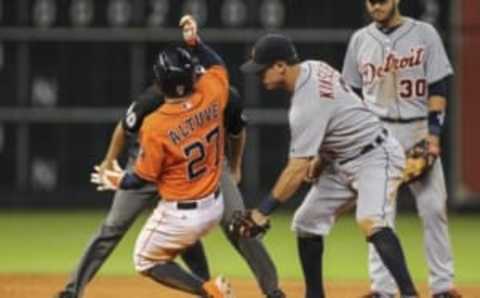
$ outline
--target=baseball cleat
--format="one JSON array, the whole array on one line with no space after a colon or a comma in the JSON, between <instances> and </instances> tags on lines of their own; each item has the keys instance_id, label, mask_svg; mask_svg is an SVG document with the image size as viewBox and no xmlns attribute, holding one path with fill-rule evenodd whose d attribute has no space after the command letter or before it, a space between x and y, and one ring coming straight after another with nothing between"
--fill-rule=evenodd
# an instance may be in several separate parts
<instances>
[{"instance_id":1,"label":"baseball cleat","mask_svg":"<svg viewBox=\"0 0 480 298\"><path fill-rule=\"evenodd\" d=\"M266 298L284 298L286 297L285 293L281 290L279 289L275 289L277 290L272 291L267 294L266 293Z\"/></svg>"},{"instance_id":2,"label":"baseball cleat","mask_svg":"<svg viewBox=\"0 0 480 298\"><path fill-rule=\"evenodd\" d=\"M52 297L54 298L76 298L76 297L73 293L65 291L60 291L62 292L59 292Z\"/></svg>"},{"instance_id":3,"label":"baseball cleat","mask_svg":"<svg viewBox=\"0 0 480 298\"><path fill-rule=\"evenodd\" d=\"M363 298L395 298L395 295L393 294L382 293L374 291L369 292L369 293L362 296L360 297Z\"/></svg>"},{"instance_id":4,"label":"baseball cleat","mask_svg":"<svg viewBox=\"0 0 480 298\"><path fill-rule=\"evenodd\" d=\"M233 292L233 290L230 284L223 276L218 276L215 280L211 280L204 283L203 287L206 292L207 292L208 298L235 298L235 296Z\"/></svg>"},{"instance_id":5,"label":"baseball cleat","mask_svg":"<svg viewBox=\"0 0 480 298\"><path fill-rule=\"evenodd\" d=\"M433 295L432 298L462 298L462 296L457 290L453 289L452 289L445 292L438 293Z\"/></svg>"}]
</instances>

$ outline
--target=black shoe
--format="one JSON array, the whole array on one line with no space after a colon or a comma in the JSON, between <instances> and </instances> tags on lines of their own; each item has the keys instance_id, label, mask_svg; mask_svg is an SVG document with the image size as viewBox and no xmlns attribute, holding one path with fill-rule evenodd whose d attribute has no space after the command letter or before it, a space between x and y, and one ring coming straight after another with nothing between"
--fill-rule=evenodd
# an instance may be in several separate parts
<instances>
[{"instance_id":1,"label":"black shoe","mask_svg":"<svg viewBox=\"0 0 480 298\"><path fill-rule=\"evenodd\" d=\"M459 292L454 289L451 289L451 290L444 292L435 294L431 297L436 298L461 298L462 296Z\"/></svg>"},{"instance_id":2,"label":"black shoe","mask_svg":"<svg viewBox=\"0 0 480 298\"><path fill-rule=\"evenodd\" d=\"M266 295L266 298L285 298L286 296L282 290L278 289L275 290L270 292Z\"/></svg>"},{"instance_id":3,"label":"black shoe","mask_svg":"<svg viewBox=\"0 0 480 298\"><path fill-rule=\"evenodd\" d=\"M77 298L76 295L71 292L66 291L63 291L59 292L52 297L54 298Z\"/></svg>"},{"instance_id":4,"label":"black shoe","mask_svg":"<svg viewBox=\"0 0 480 298\"><path fill-rule=\"evenodd\" d=\"M393 298L396 296L394 295L385 294L378 292L372 291L360 297L363 298Z\"/></svg>"}]
</instances>

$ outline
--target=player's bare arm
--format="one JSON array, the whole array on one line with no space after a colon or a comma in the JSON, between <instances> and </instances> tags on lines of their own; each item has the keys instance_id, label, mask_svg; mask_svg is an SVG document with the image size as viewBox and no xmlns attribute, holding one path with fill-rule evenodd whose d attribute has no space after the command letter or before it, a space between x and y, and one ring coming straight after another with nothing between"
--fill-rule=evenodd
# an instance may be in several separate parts
<instances>
[{"instance_id":1,"label":"player's bare arm","mask_svg":"<svg viewBox=\"0 0 480 298\"><path fill-rule=\"evenodd\" d=\"M299 188L303 182L307 174L309 168L310 162L310 158L290 158L286 166L282 172L275 185L272 191L272 194L275 199L282 203L288 200Z\"/></svg>"},{"instance_id":2,"label":"player's bare arm","mask_svg":"<svg viewBox=\"0 0 480 298\"><path fill-rule=\"evenodd\" d=\"M182 29L183 38L185 43L194 50L195 55L199 60L200 65L201 65L208 69L210 66L217 65L224 65L223 59L214 51L202 42L199 35L199 30L198 25L195 19L192 15L184 15L179 22L179 25Z\"/></svg>"},{"instance_id":3,"label":"player's bare arm","mask_svg":"<svg viewBox=\"0 0 480 298\"><path fill-rule=\"evenodd\" d=\"M119 189L123 189L127 190L134 189L139 189L143 187L150 182L144 179L135 173L128 173L122 168L119 165L115 160L113 163L112 169L104 169L102 172L99 166L94 166L94 171L91 175L91 182L97 185L97 191L103 191L108 190L115 191Z\"/></svg>"},{"instance_id":4,"label":"player's bare arm","mask_svg":"<svg viewBox=\"0 0 480 298\"><path fill-rule=\"evenodd\" d=\"M148 182L134 173L126 173L119 165L117 161L118 157L125 147L126 136L126 132L121 121L119 121L112 135L108 150L104 159L100 165L94 167L94 171L91 175L91 182L97 185L97 190L101 191L108 190L112 190L114 191L120 188L125 189L137 189L142 187L148 183Z\"/></svg>"},{"instance_id":5,"label":"player's bare arm","mask_svg":"<svg viewBox=\"0 0 480 298\"><path fill-rule=\"evenodd\" d=\"M224 111L224 122L226 137L225 155L227 159L230 170L235 182L240 184L242 173L242 163L246 140L246 132L247 118L244 114L242 101L239 93L234 87L230 87L228 103Z\"/></svg>"},{"instance_id":6,"label":"player's bare arm","mask_svg":"<svg viewBox=\"0 0 480 298\"><path fill-rule=\"evenodd\" d=\"M316 181L322 172L325 167L326 164L322 159L320 155L318 155L311 160L310 161L306 176L304 180L306 181L304 182L312 183Z\"/></svg>"},{"instance_id":7,"label":"player's bare arm","mask_svg":"<svg viewBox=\"0 0 480 298\"><path fill-rule=\"evenodd\" d=\"M119 121L112 134L107 152L104 159L100 164L94 166L94 171L91 175L91 182L97 185L97 191L114 190L118 189L120 181L124 175L123 168L122 170L117 161L118 157L124 149L126 136L121 121Z\"/></svg>"},{"instance_id":8,"label":"player's bare arm","mask_svg":"<svg viewBox=\"0 0 480 298\"><path fill-rule=\"evenodd\" d=\"M309 158L290 158L274 186L270 196L264 199L260 204L258 208L252 211L252 217L257 224L262 224L268 221L268 215L272 213L280 204L288 200L300 187L307 175L311 159Z\"/></svg>"},{"instance_id":9,"label":"player's bare arm","mask_svg":"<svg viewBox=\"0 0 480 298\"><path fill-rule=\"evenodd\" d=\"M299 188L304 181L309 170L312 158L308 157L309 158L290 158L278 179L270 195L269 195L259 204L258 209L251 210L242 215L240 215L238 219L234 219L231 224L230 229L239 235L249 238L263 235L269 228L269 215L284 202L288 200Z\"/></svg>"},{"instance_id":10,"label":"player's bare arm","mask_svg":"<svg viewBox=\"0 0 480 298\"><path fill-rule=\"evenodd\" d=\"M99 164L100 169L100 173L103 173L106 169L113 170L114 161L118 159L119 156L123 150L125 145L125 133L120 120L116 126L112 134L108 149L103 161Z\"/></svg>"},{"instance_id":11,"label":"player's bare arm","mask_svg":"<svg viewBox=\"0 0 480 298\"><path fill-rule=\"evenodd\" d=\"M228 158L228 162L233 176L236 183L238 184L241 182L242 174L242 163L245 146L246 140L246 130L244 127L239 134L234 135L230 133L227 138L227 146L229 149L230 153Z\"/></svg>"}]
</instances>

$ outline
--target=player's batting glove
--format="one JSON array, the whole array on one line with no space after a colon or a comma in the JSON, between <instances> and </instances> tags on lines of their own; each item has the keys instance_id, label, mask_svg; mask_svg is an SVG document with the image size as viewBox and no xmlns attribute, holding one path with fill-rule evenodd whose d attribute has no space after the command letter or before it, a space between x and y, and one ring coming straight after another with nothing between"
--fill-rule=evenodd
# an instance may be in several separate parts
<instances>
[{"instance_id":1,"label":"player's batting glove","mask_svg":"<svg viewBox=\"0 0 480 298\"><path fill-rule=\"evenodd\" d=\"M194 46L199 42L198 30L198 26L196 21L194 17L191 15L186 14L182 17L179 22L179 26L182 28L183 38L186 44L193 47Z\"/></svg>"},{"instance_id":2,"label":"player's batting glove","mask_svg":"<svg viewBox=\"0 0 480 298\"><path fill-rule=\"evenodd\" d=\"M102 170L97 164L94 168L94 172L91 173L91 182L97 185L97 191L117 190L125 173L116 160L114 161L112 170L106 169Z\"/></svg>"},{"instance_id":3,"label":"player's batting glove","mask_svg":"<svg viewBox=\"0 0 480 298\"><path fill-rule=\"evenodd\" d=\"M238 210L233 213L232 219L229 225L229 231L234 237L253 238L261 238L267 232L270 227L270 222L267 217L262 224L258 222L254 219L254 210Z\"/></svg>"}]
</instances>

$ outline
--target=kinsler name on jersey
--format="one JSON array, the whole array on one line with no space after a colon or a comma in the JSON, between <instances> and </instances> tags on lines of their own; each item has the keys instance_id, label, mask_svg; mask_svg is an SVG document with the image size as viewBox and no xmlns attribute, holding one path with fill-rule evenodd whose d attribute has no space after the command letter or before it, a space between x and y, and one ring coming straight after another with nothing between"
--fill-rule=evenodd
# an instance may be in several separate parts
<instances>
[{"instance_id":1,"label":"kinsler name on jersey","mask_svg":"<svg viewBox=\"0 0 480 298\"><path fill-rule=\"evenodd\" d=\"M410 68L421 65L423 62L425 50L424 48L413 48L409 50L411 54L403 57L394 53L389 53L385 59L382 65L377 66L372 63L366 63L362 65L361 70L365 85L373 82L377 78L381 78L385 76L388 72L400 70Z\"/></svg>"},{"instance_id":2,"label":"kinsler name on jersey","mask_svg":"<svg viewBox=\"0 0 480 298\"><path fill-rule=\"evenodd\" d=\"M220 106L216 103L212 103L204 109L187 118L178 125L174 130L169 130L168 134L171 140L175 144L181 143L182 139L187 137L198 128L205 125L220 116Z\"/></svg>"},{"instance_id":3,"label":"kinsler name on jersey","mask_svg":"<svg viewBox=\"0 0 480 298\"><path fill-rule=\"evenodd\" d=\"M318 87L320 92L320 96L325 98L334 99L334 95L333 93L335 80L339 78L340 74L334 69L325 63L319 63L320 67L318 67L317 71L316 76L318 80Z\"/></svg>"}]
</instances>

